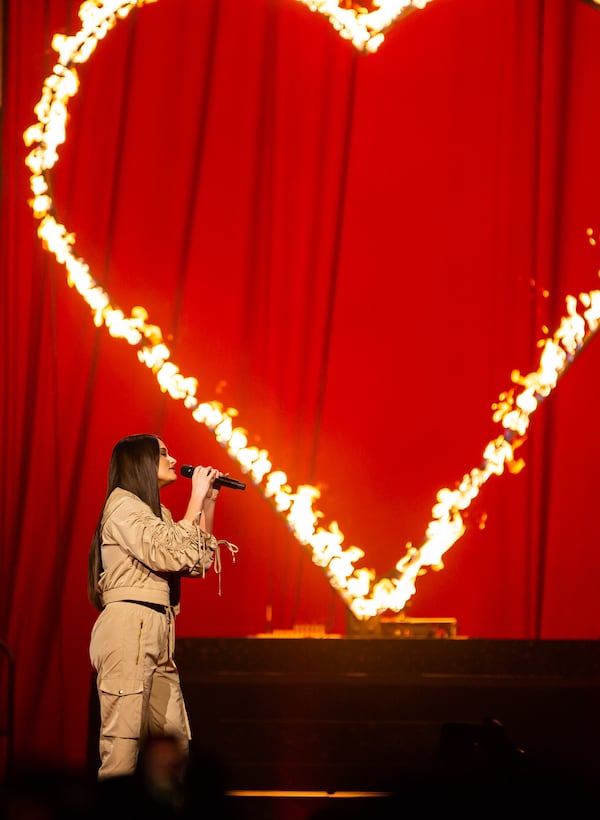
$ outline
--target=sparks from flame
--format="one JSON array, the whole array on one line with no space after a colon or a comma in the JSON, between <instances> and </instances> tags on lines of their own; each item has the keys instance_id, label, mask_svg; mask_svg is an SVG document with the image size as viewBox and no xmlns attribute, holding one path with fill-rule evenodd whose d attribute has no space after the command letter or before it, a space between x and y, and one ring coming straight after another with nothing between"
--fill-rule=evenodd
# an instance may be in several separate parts
<instances>
[{"instance_id":1,"label":"sparks from flame","mask_svg":"<svg viewBox=\"0 0 600 820\"><path fill-rule=\"evenodd\" d=\"M66 268L68 285L75 288L91 309L95 326L104 326L112 337L124 340L137 349L138 360L153 372L161 391L182 402L197 423L204 424L282 516L299 544L311 551L313 562L322 569L349 609L362 621L389 611L399 613L416 591L416 578L429 567L443 568L443 556L467 530L463 515L490 477L521 469L525 464L516 458L516 451L525 441L532 414L557 386L558 380L597 331L600 318L600 289L566 298L567 312L553 336L540 340L539 369L524 376L515 370L511 375L512 387L500 395L492 419L502 427L502 433L484 447L482 464L465 474L454 489L440 488L421 547L405 544L406 553L388 577L377 578L373 570L353 566L366 555L357 545L343 549L344 536L335 519L325 528L319 524L324 514L314 507L321 494L314 485L300 485L293 491L283 470L273 470L268 450L250 446L247 430L235 424L238 412L216 400L198 401L196 377L184 377L171 358L161 328L151 323L145 308L136 305L128 318L120 308L112 305L109 295L95 280L85 260L76 254L74 234L56 219L47 176L58 160L58 146L65 142L68 101L78 92L79 82L75 64L87 62L100 40L135 8L157 0L86 0L79 9L82 28L73 36L55 34L51 44L60 57L51 74L45 80L41 97L34 110L38 120L24 132L24 143L32 149L26 158L33 197L28 201L39 224L37 233L46 249ZM596 244L592 229L588 229L588 242Z\"/></svg>"}]
</instances>

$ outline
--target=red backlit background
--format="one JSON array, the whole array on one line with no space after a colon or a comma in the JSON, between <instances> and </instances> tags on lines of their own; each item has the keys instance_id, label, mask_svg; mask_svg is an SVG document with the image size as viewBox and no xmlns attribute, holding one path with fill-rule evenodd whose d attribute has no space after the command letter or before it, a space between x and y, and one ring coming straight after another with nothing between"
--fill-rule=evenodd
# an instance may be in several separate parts
<instances>
[{"instance_id":1,"label":"red backlit background","mask_svg":"<svg viewBox=\"0 0 600 820\"><path fill-rule=\"evenodd\" d=\"M294 0L164 0L133 11L78 70L82 87L70 105L67 137L52 179L57 215L76 236L76 248L125 314L142 304L168 339L174 362L199 381L198 396L239 410L238 421L293 485L316 484L324 525L337 520L346 546L357 545L367 554L361 563L383 574L423 538L437 493L480 464L485 443L499 434L491 406L511 384L511 372L537 369L537 341L559 325L567 295L597 289L600 253L587 242L586 230L599 228L600 124L598 105L600 14L591 4L576 0L489 3L484 0L437 0L394 26L377 54L361 56L325 19ZM2 270L2 511L0 633L17 657L17 751L81 763L85 749L90 672L87 645L95 614L86 599L87 548L103 501L110 450L120 437L137 432L158 432L181 463L210 463L243 479L238 466L186 409L160 391L151 372L137 362L135 349L94 327L88 309L36 236L22 136L53 64L52 34L78 31L78 3L67 0L5 0L1 258ZM598 637L600 556L597 547L598 351L591 343L534 415L528 440L518 452L527 462L522 473L492 478L469 510L467 534L445 555L443 571L424 573L404 614L420 617L455 617L462 637L533 639ZM245 492L222 491L216 533L240 546L235 565L224 555L221 597L214 577L184 584L179 636L243 636L315 623L334 634L346 634L346 607L268 501L251 483ZM189 484L182 478L162 496L175 515L183 513Z\"/></svg>"}]
</instances>

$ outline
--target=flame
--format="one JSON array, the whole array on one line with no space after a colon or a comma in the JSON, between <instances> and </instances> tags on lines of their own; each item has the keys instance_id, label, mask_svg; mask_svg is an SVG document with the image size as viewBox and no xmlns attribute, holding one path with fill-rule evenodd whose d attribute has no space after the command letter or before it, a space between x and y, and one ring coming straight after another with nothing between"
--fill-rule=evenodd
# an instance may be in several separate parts
<instances>
[{"instance_id":1,"label":"flame","mask_svg":"<svg viewBox=\"0 0 600 820\"><path fill-rule=\"evenodd\" d=\"M358 51L368 53L375 53L383 42L386 33L393 24L415 10L422 10L432 0L380 0L370 3L371 10L356 2L344 2L344 0L299 0L311 10L327 17L332 25L343 39L349 40Z\"/></svg>"},{"instance_id":2,"label":"flame","mask_svg":"<svg viewBox=\"0 0 600 820\"><path fill-rule=\"evenodd\" d=\"M216 401L197 400L198 379L184 376L172 360L160 327L151 323L144 306L133 307L130 317L111 303L109 295L94 279L86 262L75 253L74 236L54 216L47 175L58 160L58 148L66 139L67 105L80 88L74 63L84 63L94 51L98 42L134 8L157 0L87 0L78 10L83 27L73 36L56 35L51 42L60 59L44 82L42 95L34 110L39 119L24 132L25 145L32 148L25 161L30 171L31 207L39 223L37 232L44 247L66 268L68 285L75 288L88 305L96 328L104 325L111 336L136 347L139 361L153 372L161 391L182 402L197 423L204 424L285 520L298 542L311 551L313 562L325 572L330 583L358 619L368 619L387 611L401 612L416 589L416 579L429 568L443 569L443 556L466 531L464 514L490 477L521 470L525 463L514 456L525 440L532 414L555 388L561 376L598 330L600 319L600 289L566 298L566 312L553 336L537 343L541 350L538 369L524 376L516 369L511 375L512 387L501 394L493 408L493 421L499 424L503 432L484 447L482 464L463 476L454 489L439 489L422 545L418 549L407 543L405 554L388 577L377 578L373 569L354 567L366 554L357 545L343 549L344 536L335 520L326 527L319 525L324 514L314 507L321 495L317 487L305 483L293 490L284 471L273 468L268 451L249 445L248 431L234 424L239 412ZM340 9L336 3L314 1L306 4L340 22L340 33L355 41L349 15L361 18L363 25L380 32L409 7L422 8L429 2L381 2L379 12L362 13ZM596 245L591 228L587 233L590 244Z\"/></svg>"}]
</instances>

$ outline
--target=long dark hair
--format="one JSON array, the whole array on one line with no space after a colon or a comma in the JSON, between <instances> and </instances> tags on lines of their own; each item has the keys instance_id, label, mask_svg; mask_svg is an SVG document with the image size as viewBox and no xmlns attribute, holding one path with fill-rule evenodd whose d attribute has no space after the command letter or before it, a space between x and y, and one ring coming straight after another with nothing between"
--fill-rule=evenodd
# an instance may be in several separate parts
<instances>
[{"instance_id":1,"label":"long dark hair","mask_svg":"<svg viewBox=\"0 0 600 820\"><path fill-rule=\"evenodd\" d=\"M106 502L114 489L119 487L136 495L151 507L156 516L162 518L158 479L158 469L160 454L158 436L151 434L139 434L126 437L117 442L113 449L109 466L107 492L97 526L89 548L88 565L88 597L93 606L100 611L104 608L98 586L102 567L100 548L101 544L101 530Z\"/></svg>"}]
</instances>

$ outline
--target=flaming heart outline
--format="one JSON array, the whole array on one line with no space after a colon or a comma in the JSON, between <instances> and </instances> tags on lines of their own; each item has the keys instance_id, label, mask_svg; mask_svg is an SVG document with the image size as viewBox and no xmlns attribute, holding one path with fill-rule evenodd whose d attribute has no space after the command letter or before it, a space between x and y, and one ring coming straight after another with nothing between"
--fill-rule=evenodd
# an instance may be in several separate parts
<instances>
[{"instance_id":1,"label":"flaming heart outline","mask_svg":"<svg viewBox=\"0 0 600 820\"><path fill-rule=\"evenodd\" d=\"M367 620L388 611L400 613L416 590L415 579L429 567L443 569L443 556L467 530L463 515L486 482L494 475L521 470L525 463L515 453L525 440L532 414L557 386L559 380L600 327L600 289L566 297L566 313L553 335L537 341L541 350L538 369L524 376L515 370L511 375L512 387L500 394L492 419L501 426L501 433L484 448L481 464L463 476L454 489L439 489L422 545L418 549L407 543L406 553L388 576L377 577L374 570L353 566L366 554L357 546L342 549L344 536L334 519L327 528L317 525L324 514L313 506L321 494L314 485L304 484L292 489L283 470L273 470L268 451L249 446L247 431L234 425L238 411L215 400L198 401L196 377L184 377L171 359L161 328L150 323L144 307L134 307L127 318L121 309L112 305L109 294L94 279L85 260L75 253L75 237L56 219L47 176L58 160L58 146L66 141L67 104L80 88L75 64L86 62L107 33L135 8L158 0L85 0L78 11L83 26L73 36L53 35L52 46L60 56L50 76L44 80L42 95L34 110L38 119L23 135L26 146L33 147L26 158L33 197L28 201L39 224L37 232L43 245L67 271L67 285L75 288L90 307L96 327L104 326L112 337L123 339L136 348L139 361L153 371L161 391L184 403L196 422L204 424L286 521L299 544L312 550L312 561L324 571L330 583L358 619ZM588 241L596 245L592 229L588 229Z\"/></svg>"}]
</instances>

